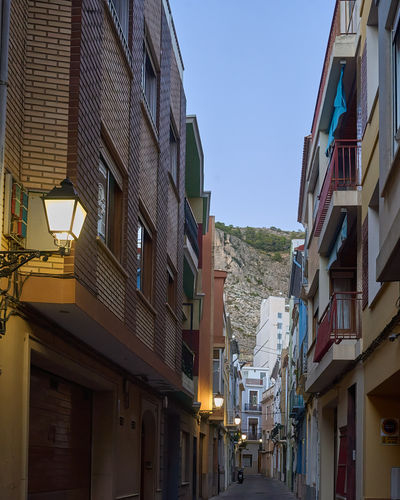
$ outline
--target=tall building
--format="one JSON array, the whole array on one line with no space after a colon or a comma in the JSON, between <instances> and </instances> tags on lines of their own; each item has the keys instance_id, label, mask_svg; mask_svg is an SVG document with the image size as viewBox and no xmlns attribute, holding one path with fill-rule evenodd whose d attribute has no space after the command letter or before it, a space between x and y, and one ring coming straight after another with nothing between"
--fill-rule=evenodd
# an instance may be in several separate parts
<instances>
[{"instance_id":1,"label":"tall building","mask_svg":"<svg viewBox=\"0 0 400 500\"><path fill-rule=\"evenodd\" d=\"M0 497L10 499L49 497L170 499L198 497L201 466L197 460L201 440L194 402L193 351L182 343L182 327L195 337L196 324L187 326L189 306L182 315L183 293L187 302L198 300L198 248L204 233L197 224L207 224L208 198L203 191L201 164L185 166L186 138L186 101L182 83L183 65L168 1L69 0L56 2L23 0L19 2L2 2L2 41L9 37L6 117L0 124L4 163L1 175L2 250L23 252L30 249L52 252L48 259L33 258L1 281L0 401L7 401L0 413ZM59 254L47 231L41 196L67 177L71 179L88 214L80 236L69 253ZM1 272L8 274L6 259L1 261ZM192 317L198 320L199 304ZM11 7L8 30L7 7Z\"/></svg>"},{"instance_id":2,"label":"tall building","mask_svg":"<svg viewBox=\"0 0 400 500\"><path fill-rule=\"evenodd\" d=\"M250 474L261 472L261 456L262 424L262 403L263 393L269 386L269 375L266 369L246 365L242 367L242 380L244 390L242 394L241 423L241 433L243 435L243 442L240 454L240 465L244 468L244 472Z\"/></svg>"},{"instance_id":3,"label":"tall building","mask_svg":"<svg viewBox=\"0 0 400 500\"><path fill-rule=\"evenodd\" d=\"M256 344L254 350L253 365L268 370L271 376L275 363L283 348L287 347L289 339L289 317L288 308L285 297L275 297L271 296L262 300L260 308L260 321L257 328Z\"/></svg>"}]
</instances>

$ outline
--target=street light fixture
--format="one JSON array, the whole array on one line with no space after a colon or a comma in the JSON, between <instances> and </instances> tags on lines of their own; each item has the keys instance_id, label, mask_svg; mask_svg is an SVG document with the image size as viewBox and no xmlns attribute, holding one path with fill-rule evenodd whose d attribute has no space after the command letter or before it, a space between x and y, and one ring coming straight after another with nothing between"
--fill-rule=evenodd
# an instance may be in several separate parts
<instances>
[{"instance_id":1,"label":"street light fixture","mask_svg":"<svg viewBox=\"0 0 400 500\"><path fill-rule=\"evenodd\" d=\"M235 425L239 426L241 422L241 419L239 415L237 413L235 417L234 416L234 421Z\"/></svg>"},{"instance_id":2,"label":"street light fixture","mask_svg":"<svg viewBox=\"0 0 400 500\"><path fill-rule=\"evenodd\" d=\"M220 392L218 392L214 397L214 404L217 409L220 409L222 406L224 402L224 399Z\"/></svg>"},{"instance_id":3,"label":"street light fixture","mask_svg":"<svg viewBox=\"0 0 400 500\"><path fill-rule=\"evenodd\" d=\"M61 255L69 253L71 242L73 239L77 240L80 234L87 212L83 206L77 194L71 181L67 178L60 183L61 187L54 187L43 199L48 229L55 239L55 244L59 247Z\"/></svg>"},{"instance_id":4,"label":"street light fixture","mask_svg":"<svg viewBox=\"0 0 400 500\"><path fill-rule=\"evenodd\" d=\"M241 436L242 441L245 441L247 439L247 435L243 433Z\"/></svg>"}]
</instances>

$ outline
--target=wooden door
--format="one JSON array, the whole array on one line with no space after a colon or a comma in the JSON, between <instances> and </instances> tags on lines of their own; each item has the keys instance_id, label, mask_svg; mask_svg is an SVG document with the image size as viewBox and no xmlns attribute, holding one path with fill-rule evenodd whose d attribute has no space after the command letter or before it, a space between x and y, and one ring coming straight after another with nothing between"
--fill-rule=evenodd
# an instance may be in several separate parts
<instances>
[{"instance_id":1,"label":"wooden door","mask_svg":"<svg viewBox=\"0 0 400 500\"><path fill-rule=\"evenodd\" d=\"M92 416L91 405L92 396L90 391L76 384L67 381L49 373L33 367L31 373L30 403L29 446L28 481L28 500L88 500L90 496L91 464L91 420Z\"/></svg>"}]
</instances>

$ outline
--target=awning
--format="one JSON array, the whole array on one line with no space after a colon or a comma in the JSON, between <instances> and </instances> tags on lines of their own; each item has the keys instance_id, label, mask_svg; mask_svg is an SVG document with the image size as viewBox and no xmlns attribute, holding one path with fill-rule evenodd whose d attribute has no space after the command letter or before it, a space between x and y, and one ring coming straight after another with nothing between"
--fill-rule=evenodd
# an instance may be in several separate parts
<instances>
[{"instance_id":1,"label":"awning","mask_svg":"<svg viewBox=\"0 0 400 500\"><path fill-rule=\"evenodd\" d=\"M336 96L334 102L334 109L329 130L328 144L326 150L326 156L329 156L329 151L330 147L334 140L334 133L337 127L339 120L340 116L347 111L346 101L344 93L343 84L343 78L344 66L342 66L339 82L337 88Z\"/></svg>"},{"instance_id":2,"label":"awning","mask_svg":"<svg viewBox=\"0 0 400 500\"><path fill-rule=\"evenodd\" d=\"M339 232L334 245L330 254L328 263L327 268L329 270L333 263L337 260L338 254L343 245L343 244L347 237L347 214L346 214L342 223L342 225Z\"/></svg>"}]
</instances>

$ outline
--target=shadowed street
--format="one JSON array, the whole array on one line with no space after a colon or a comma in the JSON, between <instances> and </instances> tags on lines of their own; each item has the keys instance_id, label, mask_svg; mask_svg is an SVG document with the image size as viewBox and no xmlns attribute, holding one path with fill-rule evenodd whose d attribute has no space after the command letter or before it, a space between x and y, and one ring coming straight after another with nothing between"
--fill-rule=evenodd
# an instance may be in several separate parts
<instances>
[{"instance_id":1,"label":"shadowed street","mask_svg":"<svg viewBox=\"0 0 400 500\"><path fill-rule=\"evenodd\" d=\"M246 498L246 500L260 500L264 499L273 500L280 500L284 499L291 500L296 498L293 493L289 491L285 484L277 480L264 477L260 475L254 475L250 476L247 476L242 484L234 483L224 492L217 496L212 498L211 500L215 500L221 498L235 500Z\"/></svg>"}]
</instances>

